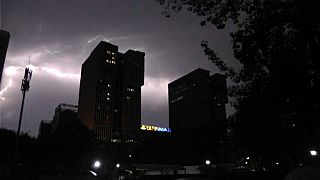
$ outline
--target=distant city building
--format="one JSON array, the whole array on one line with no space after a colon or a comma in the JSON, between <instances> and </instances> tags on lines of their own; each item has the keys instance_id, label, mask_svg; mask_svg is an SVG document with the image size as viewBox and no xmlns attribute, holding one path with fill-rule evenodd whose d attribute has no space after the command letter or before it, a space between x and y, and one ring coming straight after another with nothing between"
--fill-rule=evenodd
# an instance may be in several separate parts
<instances>
[{"instance_id":1,"label":"distant city building","mask_svg":"<svg viewBox=\"0 0 320 180\"><path fill-rule=\"evenodd\" d=\"M118 52L118 47L109 43L101 41L82 65L80 86L79 99L79 118L89 129L93 130L99 140L107 142L136 142L139 140L139 136L141 121L141 88L144 84L144 53L139 51L129 50L125 53Z\"/></svg>"},{"instance_id":2,"label":"distant city building","mask_svg":"<svg viewBox=\"0 0 320 180\"><path fill-rule=\"evenodd\" d=\"M9 32L1 30L0 31L0 86L1 84L2 74L5 61L7 51L9 42L10 35Z\"/></svg>"},{"instance_id":3,"label":"distant city building","mask_svg":"<svg viewBox=\"0 0 320 180\"><path fill-rule=\"evenodd\" d=\"M169 93L169 125L173 132L181 133L185 130L193 129L193 131L200 131L204 128L212 128L220 131L224 131L223 126L226 122L226 113L225 104L228 102L227 91L226 77L220 74L215 74L211 76L209 71L202 69L196 69L190 73L172 82L168 85Z\"/></svg>"},{"instance_id":4,"label":"distant city building","mask_svg":"<svg viewBox=\"0 0 320 180\"><path fill-rule=\"evenodd\" d=\"M71 112L74 117L77 117L78 110L78 106L76 105L61 103L55 109L55 113L53 117L53 120L42 120L40 123L38 138L39 137L47 136L55 132L59 125L61 126L61 120L66 117L62 117L64 113L68 111Z\"/></svg>"},{"instance_id":5,"label":"distant city building","mask_svg":"<svg viewBox=\"0 0 320 180\"><path fill-rule=\"evenodd\" d=\"M52 129L52 125L51 120L42 120L40 123L38 136L39 138L42 137L46 137L50 136Z\"/></svg>"},{"instance_id":6,"label":"distant city building","mask_svg":"<svg viewBox=\"0 0 320 180\"><path fill-rule=\"evenodd\" d=\"M55 109L55 113L52 121L52 130L55 131L59 124L61 120L61 114L66 111L70 111L76 114L78 113L78 107L79 106L70 104L63 103L59 104Z\"/></svg>"}]
</instances>

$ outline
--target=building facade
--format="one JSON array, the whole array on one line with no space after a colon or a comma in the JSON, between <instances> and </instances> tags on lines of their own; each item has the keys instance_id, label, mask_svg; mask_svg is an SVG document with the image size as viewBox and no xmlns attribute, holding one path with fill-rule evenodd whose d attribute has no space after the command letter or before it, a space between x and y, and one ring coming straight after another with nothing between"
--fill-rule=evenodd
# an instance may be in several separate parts
<instances>
[{"instance_id":1,"label":"building facade","mask_svg":"<svg viewBox=\"0 0 320 180\"><path fill-rule=\"evenodd\" d=\"M1 30L0 31L0 86L1 84L2 74L5 61L7 51L9 42L10 35L9 32Z\"/></svg>"},{"instance_id":2,"label":"building facade","mask_svg":"<svg viewBox=\"0 0 320 180\"><path fill-rule=\"evenodd\" d=\"M175 163L186 164L190 164L201 163L201 160L206 159L213 159L220 161L223 156L220 153L224 143L226 134L226 127L227 123L226 116L226 110L225 106L228 100L227 95L226 77L219 74L210 75L209 71L202 69L196 69L190 73L172 82L168 85L169 93L169 123L172 133L171 137L172 141L171 145L176 150L170 154L174 154L171 157Z\"/></svg>"},{"instance_id":3,"label":"building facade","mask_svg":"<svg viewBox=\"0 0 320 180\"><path fill-rule=\"evenodd\" d=\"M82 65L79 96L79 118L89 129L93 130L99 140L107 142L137 142L139 138L139 133L141 122L141 87L144 83L144 53L139 51L129 50L125 53L118 52L118 46L105 42L101 41Z\"/></svg>"},{"instance_id":4,"label":"building facade","mask_svg":"<svg viewBox=\"0 0 320 180\"><path fill-rule=\"evenodd\" d=\"M53 117L52 124L52 131L54 132L57 128L58 127L60 122L62 118L61 117L64 112L69 111L77 115L78 111L78 107L77 105L62 103L60 103L55 109L55 113Z\"/></svg>"},{"instance_id":5,"label":"building facade","mask_svg":"<svg viewBox=\"0 0 320 180\"><path fill-rule=\"evenodd\" d=\"M210 128L221 127L226 121L226 110L225 106L228 101L227 94L227 90L226 77L220 74L215 74L211 76L209 71L202 69L196 69L190 73L172 82L168 85L169 93L169 125L173 132L181 133L187 129L195 129Z\"/></svg>"}]
</instances>

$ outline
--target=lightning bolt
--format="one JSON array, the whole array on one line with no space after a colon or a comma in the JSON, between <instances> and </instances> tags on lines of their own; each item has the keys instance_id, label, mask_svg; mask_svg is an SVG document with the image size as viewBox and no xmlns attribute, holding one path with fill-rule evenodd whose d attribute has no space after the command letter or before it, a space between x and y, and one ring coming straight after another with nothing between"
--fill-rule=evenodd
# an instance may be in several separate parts
<instances>
[{"instance_id":1,"label":"lightning bolt","mask_svg":"<svg viewBox=\"0 0 320 180\"><path fill-rule=\"evenodd\" d=\"M38 70L42 70L50 74L60 78L65 78L76 79L76 80L80 79L80 74L70 73L64 73L57 69L48 67L40 66L29 65L29 68L33 71ZM10 66L4 69L6 70L4 71L6 76L10 77L10 78L8 82L4 88L0 91L0 103L4 102L7 99L3 97L3 95L4 93L9 90L12 85L13 81L13 79L12 77L18 73L16 72L20 70L24 70L24 68L23 67L15 66Z\"/></svg>"},{"instance_id":2,"label":"lightning bolt","mask_svg":"<svg viewBox=\"0 0 320 180\"><path fill-rule=\"evenodd\" d=\"M12 78L10 78L8 84L4 87L6 88L3 88L0 92L0 103L6 100L3 96L2 98L2 94L8 90L10 86L11 88L12 84Z\"/></svg>"}]
</instances>

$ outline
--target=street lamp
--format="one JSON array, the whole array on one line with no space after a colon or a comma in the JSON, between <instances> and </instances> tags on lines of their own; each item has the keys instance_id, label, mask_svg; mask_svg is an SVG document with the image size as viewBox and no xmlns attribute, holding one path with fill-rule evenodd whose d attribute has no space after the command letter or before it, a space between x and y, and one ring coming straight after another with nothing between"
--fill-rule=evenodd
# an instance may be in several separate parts
<instances>
[{"instance_id":1,"label":"street lamp","mask_svg":"<svg viewBox=\"0 0 320 180\"><path fill-rule=\"evenodd\" d=\"M317 151L315 150L310 150L310 155L312 156L316 156L317 155Z\"/></svg>"},{"instance_id":2,"label":"street lamp","mask_svg":"<svg viewBox=\"0 0 320 180\"><path fill-rule=\"evenodd\" d=\"M95 161L93 165L95 169L96 168L99 168L101 166L101 162L97 160L98 161Z\"/></svg>"},{"instance_id":3,"label":"street lamp","mask_svg":"<svg viewBox=\"0 0 320 180\"><path fill-rule=\"evenodd\" d=\"M118 162L116 165L116 168L120 168L120 164Z\"/></svg>"},{"instance_id":4,"label":"street lamp","mask_svg":"<svg viewBox=\"0 0 320 180\"><path fill-rule=\"evenodd\" d=\"M205 163L206 165L210 165L211 164L210 160L206 160Z\"/></svg>"}]
</instances>

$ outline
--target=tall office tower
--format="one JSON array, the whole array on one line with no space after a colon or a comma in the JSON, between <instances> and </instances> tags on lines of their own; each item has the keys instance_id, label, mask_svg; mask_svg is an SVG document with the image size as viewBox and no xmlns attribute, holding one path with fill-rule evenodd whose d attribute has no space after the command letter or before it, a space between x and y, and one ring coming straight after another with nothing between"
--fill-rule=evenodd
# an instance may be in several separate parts
<instances>
[{"instance_id":1,"label":"tall office tower","mask_svg":"<svg viewBox=\"0 0 320 180\"><path fill-rule=\"evenodd\" d=\"M169 124L173 133L183 134L186 131L191 130L195 132L204 130L205 128L209 128L209 130L220 131L224 131L224 125L226 122L226 112L225 105L228 101L227 92L226 77L220 74L215 74L211 76L209 71L201 69L196 69L190 73L172 82L168 85L169 91ZM221 132L217 134L224 133Z\"/></svg>"},{"instance_id":2,"label":"tall office tower","mask_svg":"<svg viewBox=\"0 0 320 180\"><path fill-rule=\"evenodd\" d=\"M118 52L118 47L109 43L101 41L82 65L80 86L79 99L79 118L88 128L94 131L98 139L107 142L127 142L134 143L138 141L141 122L141 87L144 83L144 58L145 54L142 52L129 50L125 53Z\"/></svg>"},{"instance_id":3,"label":"tall office tower","mask_svg":"<svg viewBox=\"0 0 320 180\"><path fill-rule=\"evenodd\" d=\"M6 55L7 50L10 36L9 32L1 30L0 31L0 86L1 84L2 74L5 61Z\"/></svg>"}]
</instances>

